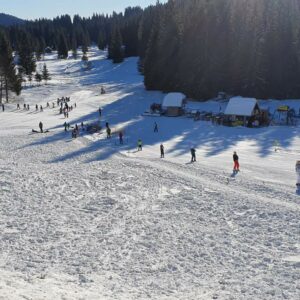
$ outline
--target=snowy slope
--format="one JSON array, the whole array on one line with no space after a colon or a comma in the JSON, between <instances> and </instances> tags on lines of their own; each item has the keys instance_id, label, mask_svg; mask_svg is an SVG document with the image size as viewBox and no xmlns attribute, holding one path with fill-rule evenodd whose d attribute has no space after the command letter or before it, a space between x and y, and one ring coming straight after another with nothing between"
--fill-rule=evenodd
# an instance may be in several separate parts
<instances>
[{"instance_id":1,"label":"snowy slope","mask_svg":"<svg viewBox=\"0 0 300 300\"><path fill-rule=\"evenodd\" d=\"M299 127L272 127L260 129L216 127L208 123L184 118L153 118L140 116L152 102L162 102L164 94L144 91L143 79L136 71L137 58L130 58L120 65L113 65L105 59L105 54L93 49L90 53L92 70L84 70L79 60L56 61L52 55L45 58L53 79L47 86L27 87L18 101L30 104L31 111L16 111L16 103L7 105L4 113L0 112L0 207L1 215L0 299L204 299L300 299L300 199L295 193L295 161L300 158ZM112 140L105 140L105 133L81 137L72 141L69 133L64 133L62 125L65 121L56 108L35 112L33 108L36 104L44 106L62 96L69 96L77 106L70 114L70 124L99 121L98 108L103 107L102 125L108 120L114 131L121 129L125 132L125 146L119 146L115 135ZM237 150L241 161L241 173L232 178L232 153ZM194 104L204 109L219 111L219 102ZM30 134L31 129L37 129L40 121L51 131L46 134ZM197 148L197 164L189 165L191 145ZM166 151L166 160L159 160L159 146L163 141ZM144 141L143 152L135 151L138 137ZM281 150L274 153L273 140L279 140ZM155 120L159 126L159 134L152 133ZM99 95L102 84L106 88L107 94ZM300 103L293 101L294 108L299 109Z\"/></svg>"}]
</instances>

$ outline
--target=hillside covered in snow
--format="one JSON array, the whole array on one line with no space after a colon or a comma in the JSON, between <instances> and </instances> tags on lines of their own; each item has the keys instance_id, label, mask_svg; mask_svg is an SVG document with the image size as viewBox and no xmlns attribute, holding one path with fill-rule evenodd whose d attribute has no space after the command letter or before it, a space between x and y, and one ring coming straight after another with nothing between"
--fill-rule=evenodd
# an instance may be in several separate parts
<instances>
[{"instance_id":1,"label":"hillside covered in snow","mask_svg":"<svg viewBox=\"0 0 300 300\"><path fill-rule=\"evenodd\" d=\"M106 57L106 53L92 48L89 53L90 69L85 69L80 59L57 60L54 53L44 57L52 77L47 85L25 87L21 97L5 106L5 111L0 113L0 231L0 299L94 299L113 300L138 299L181 300L202 299L237 300L300 299L300 199L296 192L295 162L300 158L300 127L273 126L264 128L224 127L183 117L174 118L141 116L153 102L160 103L164 96L161 92L149 92L145 90L142 77L137 70L137 58L127 58L123 64L113 65ZM64 121L72 126L98 122L104 129L106 121L110 124L113 134L111 139L106 138L105 128L101 133L89 134L82 130L78 139L72 139L70 131L64 131ZM57 98L70 97L73 108L67 120L59 111ZM242 172L232 175L232 151L238 151ZM210 102L189 104L204 110L219 110L220 103ZM197 163L190 164L190 147L196 147ZM39 131L39 121L49 132L36 134L32 129ZM159 147L162 142L165 148L165 159L160 159ZM118 131L124 132L124 145L119 145ZM138 138L143 141L143 151L137 151ZM290 105L299 110L300 102L290 101ZM158 124L158 134L153 131L154 121ZM274 151L274 140L279 144L279 151ZM29 110L23 110L24 103L30 106ZM101 94L101 87L105 88L107 94ZM43 112L34 108L43 105ZM266 105L274 106L278 104L274 101Z\"/></svg>"}]
</instances>

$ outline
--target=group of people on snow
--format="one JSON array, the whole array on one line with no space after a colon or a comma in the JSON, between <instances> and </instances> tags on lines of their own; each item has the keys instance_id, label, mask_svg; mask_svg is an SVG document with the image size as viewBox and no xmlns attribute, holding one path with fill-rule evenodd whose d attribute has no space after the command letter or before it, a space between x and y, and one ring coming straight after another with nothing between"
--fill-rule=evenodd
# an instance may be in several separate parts
<instances>
[{"instance_id":1,"label":"group of people on snow","mask_svg":"<svg viewBox=\"0 0 300 300\"><path fill-rule=\"evenodd\" d=\"M233 156L233 160L234 164L233 171L235 172L240 172L239 158L236 151L234 151ZM195 147L192 146L190 149L191 157L191 163L197 162L196 157L196 151ZM79 135L80 131L79 127L76 123L74 128L73 126L72 134L72 138L77 138ZM108 139L112 138L112 132L110 126L108 122L105 123L107 138ZM65 107L66 108L68 112L71 109L67 102L70 101L69 98L61 98L65 100L60 100L60 104L64 103ZM119 141L120 145L124 145L124 134L123 130L118 132ZM160 151L160 158L165 158L165 147L162 142L159 147ZM143 142L141 138L139 138L137 142L137 148L138 152L143 150ZM63 127L64 125L64 130L67 131L71 128L70 123L64 122ZM153 131L154 133L158 133L158 126L157 122L154 122ZM41 121L39 124L40 132L42 133L44 132L43 128L43 124ZM102 109L100 108L99 108L99 114L101 117L102 113ZM84 129L84 125L82 121L81 126L82 132Z\"/></svg>"}]
</instances>

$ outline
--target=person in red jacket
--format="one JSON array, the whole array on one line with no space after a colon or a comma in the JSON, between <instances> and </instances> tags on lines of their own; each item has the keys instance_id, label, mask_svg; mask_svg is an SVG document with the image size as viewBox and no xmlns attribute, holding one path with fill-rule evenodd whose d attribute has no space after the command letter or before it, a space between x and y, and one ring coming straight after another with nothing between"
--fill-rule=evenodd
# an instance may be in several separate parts
<instances>
[{"instance_id":1,"label":"person in red jacket","mask_svg":"<svg viewBox=\"0 0 300 300\"><path fill-rule=\"evenodd\" d=\"M234 167L234 171L240 172L238 171L240 171L239 168L240 167L239 164L239 158L235 150L233 155Z\"/></svg>"}]
</instances>

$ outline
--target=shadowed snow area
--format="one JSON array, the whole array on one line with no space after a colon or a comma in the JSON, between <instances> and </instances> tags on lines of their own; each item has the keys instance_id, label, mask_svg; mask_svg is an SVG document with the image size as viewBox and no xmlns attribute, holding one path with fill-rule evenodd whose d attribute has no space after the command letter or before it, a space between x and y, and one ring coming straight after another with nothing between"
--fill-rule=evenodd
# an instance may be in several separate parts
<instances>
[{"instance_id":1,"label":"shadowed snow area","mask_svg":"<svg viewBox=\"0 0 300 300\"><path fill-rule=\"evenodd\" d=\"M296 175L294 169L296 160L300 158L299 127L273 127L257 129L217 127L205 122L198 122L185 118L157 118L143 117L142 113L154 102L162 102L163 93L145 91L142 78L137 71L137 58L130 58L120 65L114 65L105 58L105 53L92 49L89 54L92 65L91 70L83 70L81 60L55 60L53 56L45 57L52 79L49 84L38 87L27 87L18 101L30 104L31 111L16 110L16 103L6 105L6 112L0 112L0 252L0 299L80 299L115 300L136 299L181 300L201 299L239 300L300 299L300 201L295 192ZM104 109L100 124L110 123L113 131L124 129L125 144L119 147L117 135L108 141L105 134L83 135L72 141L69 132L64 132L63 123L68 120L72 125L100 120L98 110L100 106ZM45 108L46 102L53 103L61 96L71 96L71 103L77 105L66 121L56 108ZM240 157L241 171L236 177L232 176L232 153L236 149ZM205 110L219 110L219 103L213 102L197 104ZM31 134L31 129L37 129L41 120L50 132L43 134ZM197 164L190 164L190 146L197 147ZM159 144L164 143L166 151L166 160L159 160ZM136 147L139 137L144 141L143 151L137 152ZM35 104L44 106L44 112L35 112ZM274 152L274 140L278 140L280 148L279 152ZM153 133L153 123L158 122L159 132ZM300 106L297 101L289 101L298 110ZM100 95L101 85L108 93Z\"/></svg>"}]
</instances>

